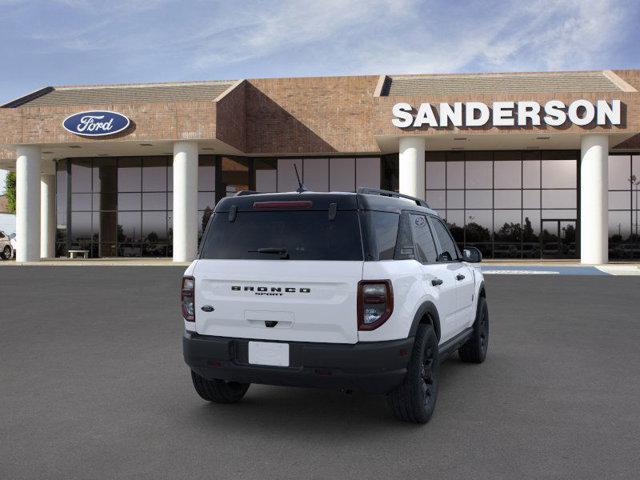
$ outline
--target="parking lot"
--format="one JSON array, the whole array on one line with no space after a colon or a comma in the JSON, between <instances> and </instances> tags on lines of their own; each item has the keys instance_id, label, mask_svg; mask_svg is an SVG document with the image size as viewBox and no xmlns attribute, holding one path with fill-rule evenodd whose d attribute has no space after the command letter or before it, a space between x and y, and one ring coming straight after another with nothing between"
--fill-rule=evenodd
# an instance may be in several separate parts
<instances>
[{"instance_id":1,"label":"parking lot","mask_svg":"<svg viewBox=\"0 0 640 480\"><path fill-rule=\"evenodd\" d=\"M640 277L507 275L486 276L492 325L489 355L485 364L469 366L452 357L443 365L440 395L434 418L426 427L400 423L391 416L383 398L318 390L252 386L242 404L228 406L208 405L196 396L181 355L181 321L178 314L178 286L183 268L169 267L31 267L0 268L0 479L46 479L311 478L407 479L412 478L498 479L637 478L640 467Z\"/></svg>"}]
</instances>

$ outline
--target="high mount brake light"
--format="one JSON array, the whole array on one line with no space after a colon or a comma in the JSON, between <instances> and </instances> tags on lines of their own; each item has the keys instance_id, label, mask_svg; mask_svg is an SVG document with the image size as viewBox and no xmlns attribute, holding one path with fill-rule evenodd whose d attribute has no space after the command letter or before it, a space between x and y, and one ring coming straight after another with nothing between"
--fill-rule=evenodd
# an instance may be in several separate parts
<instances>
[{"instance_id":1,"label":"high mount brake light","mask_svg":"<svg viewBox=\"0 0 640 480\"><path fill-rule=\"evenodd\" d=\"M195 322L195 281L194 277L186 276L182 278L181 295L181 304L182 316L186 321Z\"/></svg>"},{"instance_id":2,"label":"high mount brake light","mask_svg":"<svg viewBox=\"0 0 640 480\"><path fill-rule=\"evenodd\" d=\"M289 208L310 208L313 206L313 202L309 201L265 201L261 202L253 202L253 209L266 209Z\"/></svg>"},{"instance_id":3,"label":"high mount brake light","mask_svg":"<svg viewBox=\"0 0 640 480\"><path fill-rule=\"evenodd\" d=\"M357 304L358 322L358 330L364 331L376 329L388 320L393 311L393 292L392 285L390 280L365 280L358 283L358 300Z\"/></svg>"}]
</instances>

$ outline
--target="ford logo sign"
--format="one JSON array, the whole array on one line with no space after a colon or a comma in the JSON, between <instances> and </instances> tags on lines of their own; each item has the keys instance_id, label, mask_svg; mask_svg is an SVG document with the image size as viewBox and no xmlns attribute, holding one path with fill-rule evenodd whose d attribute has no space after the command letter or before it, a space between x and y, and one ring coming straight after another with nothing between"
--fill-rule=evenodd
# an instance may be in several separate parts
<instances>
[{"instance_id":1,"label":"ford logo sign","mask_svg":"<svg viewBox=\"0 0 640 480\"><path fill-rule=\"evenodd\" d=\"M130 123L129 118L119 113L110 111L86 111L71 115L64 119L63 126L66 130L74 134L88 137L107 136L116 134L125 130L129 127Z\"/></svg>"}]
</instances>

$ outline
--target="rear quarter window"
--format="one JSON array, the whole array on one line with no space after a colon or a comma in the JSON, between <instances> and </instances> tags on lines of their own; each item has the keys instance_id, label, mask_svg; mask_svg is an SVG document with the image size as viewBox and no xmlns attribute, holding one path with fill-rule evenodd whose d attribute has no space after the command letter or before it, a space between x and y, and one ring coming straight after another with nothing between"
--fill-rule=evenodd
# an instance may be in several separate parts
<instances>
[{"instance_id":1,"label":"rear quarter window","mask_svg":"<svg viewBox=\"0 0 640 480\"><path fill-rule=\"evenodd\" d=\"M366 211L364 215L366 224L368 228L369 252L368 250L367 260L377 261L380 260L393 260L396 248L398 234L399 214L390 212L372 211Z\"/></svg>"}]
</instances>

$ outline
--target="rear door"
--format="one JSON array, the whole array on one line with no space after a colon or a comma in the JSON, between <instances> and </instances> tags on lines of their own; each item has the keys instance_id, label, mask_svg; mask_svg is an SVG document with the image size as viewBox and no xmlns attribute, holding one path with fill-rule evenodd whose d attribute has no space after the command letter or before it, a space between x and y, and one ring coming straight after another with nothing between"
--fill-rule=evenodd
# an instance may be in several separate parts
<instances>
[{"instance_id":1,"label":"rear door","mask_svg":"<svg viewBox=\"0 0 640 480\"><path fill-rule=\"evenodd\" d=\"M450 337L454 327L457 310L457 296L456 291L457 283L453 272L446 263L437 263L437 249L426 216L418 213L409 214L412 233L416 248L416 257L422 264L421 268L423 273L422 279L425 288L435 300L440 318L441 334L441 341L445 341Z\"/></svg>"},{"instance_id":2,"label":"rear door","mask_svg":"<svg viewBox=\"0 0 640 480\"><path fill-rule=\"evenodd\" d=\"M451 334L454 336L468 326L469 319L474 317L471 313L474 299L475 285L475 281L473 271L470 267L461 261L460 253L457 248L453 239L443 221L439 218L430 216L429 220L436 242L438 250L438 263L445 266L450 273L454 286L456 298L456 309L451 321L452 330Z\"/></svg>"},{"instance_id":3,"label":"rear door","mask_svg":"<svg viewBox=\"0 0 640 480\"><path fill-rule=\"evenodd\" d=\"M357 211L337 211L330 215L325 211L299 209L295 210L277 210L238 212L233 221L227 213L216 213L206 235L200 259L195 267L194 276L196 280L196 331L201 334L228 337L288 341L335 343L357 343L357 286L362 277L363 253L358 215Z\"/></svg>"}]
</instances>

